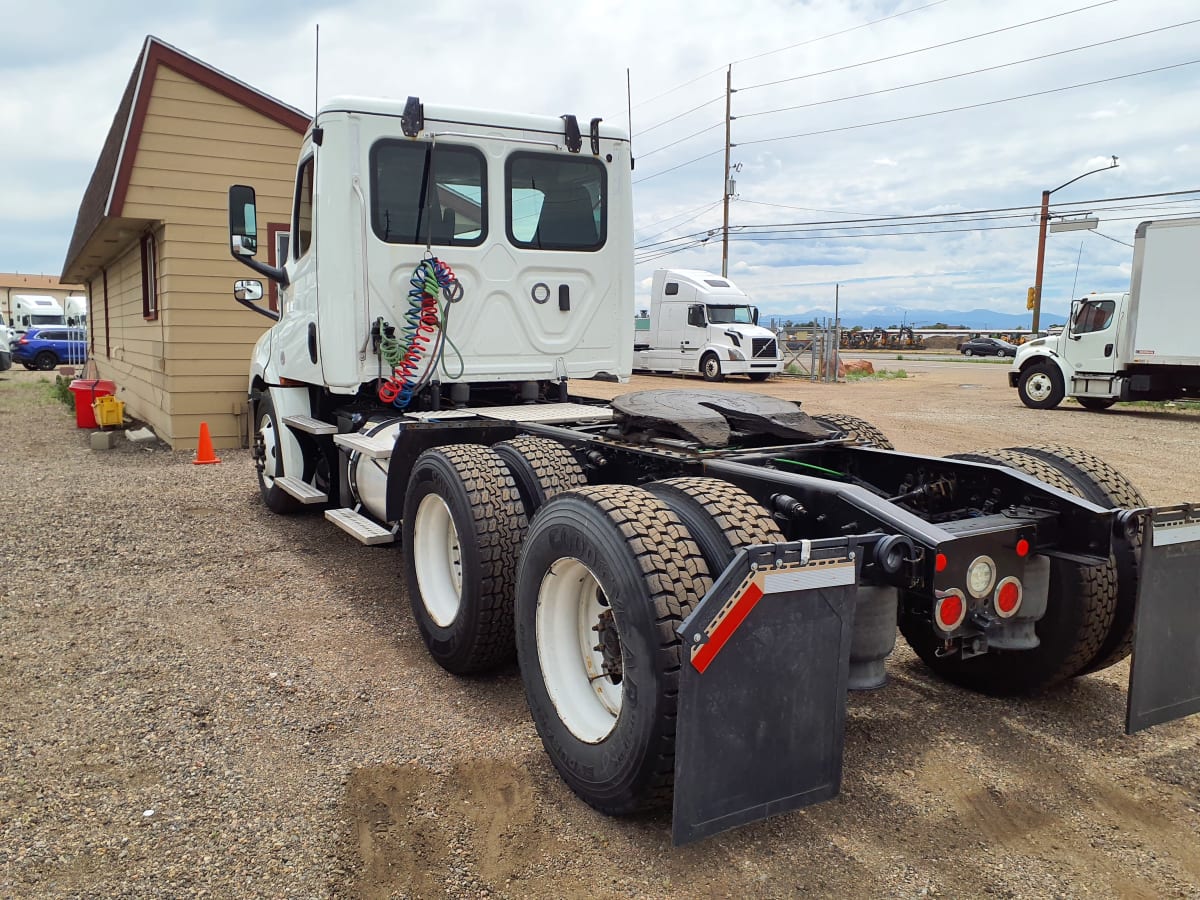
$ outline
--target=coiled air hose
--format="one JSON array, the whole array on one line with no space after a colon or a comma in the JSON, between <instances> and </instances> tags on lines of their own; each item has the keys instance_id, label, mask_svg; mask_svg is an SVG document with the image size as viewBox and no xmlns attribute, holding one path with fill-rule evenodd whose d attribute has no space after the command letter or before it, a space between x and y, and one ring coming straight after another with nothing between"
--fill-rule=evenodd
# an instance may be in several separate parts
<instances>
[{"instance_id":1,"label":"coiled air hose","mask_svg":"<svg viewBox=\"0 0 1200 900\"><path fill-rule=\"evenodd\" d=\"M418 265L411 276L407 310L398 337L388 337L382 328L379 349L380 356L392 369L392 375L381 382L378 391L379 400L402 409L408 406L417 392L429 381L442 358L446 342L457 351L447 335L450 304L460 301L463 293L461 285L450 266L434 256L428 254ZM446 302L439 308L439 294Z\"/></svg>"}]
</instances>

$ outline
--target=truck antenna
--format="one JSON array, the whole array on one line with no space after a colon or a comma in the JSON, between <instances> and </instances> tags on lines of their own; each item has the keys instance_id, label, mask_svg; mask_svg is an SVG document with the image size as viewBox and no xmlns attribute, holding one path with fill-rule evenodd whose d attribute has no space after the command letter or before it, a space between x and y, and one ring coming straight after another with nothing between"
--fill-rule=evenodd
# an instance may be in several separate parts
<instances>
[{"instance_id":1,"label":"truck antenna","mask_svg":"<svg viewBox=\"0 0 1200 900\"><path fill-rule=\"evenodd\" d=\"M314 57L314 102L313 113L315 121L319 101L319 23L315 23L315 30Z\"/></svg>"}]
</instances>

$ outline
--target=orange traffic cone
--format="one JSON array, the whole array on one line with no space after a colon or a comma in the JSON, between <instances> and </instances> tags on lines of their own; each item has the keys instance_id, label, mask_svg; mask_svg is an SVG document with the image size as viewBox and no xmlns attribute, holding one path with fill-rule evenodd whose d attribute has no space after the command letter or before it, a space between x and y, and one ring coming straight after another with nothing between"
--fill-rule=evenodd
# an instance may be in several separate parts
<instances>
[{"instance_id":1,"label":"orange traffic cone","mask_svg":"<svg viewBox=\"0 0 1200 900\"><path fill-rule=\"evenodd\" d=\"M206 422L202 422L200 426L198 447L196 457L193 461L194 464L204 464L221 463L220 458L216 457L213 448L208 426Z\"/></svg>"}]
</instances>

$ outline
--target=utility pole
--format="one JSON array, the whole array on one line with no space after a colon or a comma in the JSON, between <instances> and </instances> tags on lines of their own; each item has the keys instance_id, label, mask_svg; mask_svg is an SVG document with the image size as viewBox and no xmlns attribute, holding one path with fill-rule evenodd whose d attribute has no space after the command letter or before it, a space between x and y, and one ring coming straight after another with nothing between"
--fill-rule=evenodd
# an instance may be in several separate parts
<instances>
[{"instance_id":1,"label":"utility pole","mask_svg":"<svg viewBox=\"0 0 1200 900\"><path fill-rule=\"evenodd\" d=\"M728 272L729 213L729 202L730 196L729 183L730 179L731 125L731 64L727 69L726 109L725 126L725 144L723 194L722 264L722 276L727 278Z\"/></svg>"}]
</instances>

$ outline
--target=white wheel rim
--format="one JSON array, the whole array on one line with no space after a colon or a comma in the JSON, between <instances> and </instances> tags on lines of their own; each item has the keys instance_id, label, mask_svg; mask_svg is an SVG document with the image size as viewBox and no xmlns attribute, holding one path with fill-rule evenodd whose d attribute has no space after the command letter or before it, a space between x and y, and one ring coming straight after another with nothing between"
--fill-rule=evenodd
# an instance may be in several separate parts
<instances>
[{"instance_id":1,"label":"white wheel rim","mask_svg":"<svg viewBox=\"0 0 1200 900\"><path fill-rule=\"evenodd\" d=\"M1043 373L1037 373L1029 377L1026 383L1026 390L1029 396L1036 401L1043 401L1050 395L1052 388L1052 383L1050 377Z\"/></svg>"},{"instance_id":2,"label":"white wheel rim","mask_svg":"<svg viewBox=\"0 0 1200 900\"><path fill-rule=\"evenodd\" d=\"M264 464L262 475L264 482L269 486L273 486L275 473L279 471L278 461L279 457L279 448L278 437L272 419L268 416L264 416L260 423L259 431L263 442Z\"/></svg>"},{"instance_id":3,"label":"white wheel rim","mask_svg":"<svg viewBox=\"0 0 1200 900\"><path fill-rule=\"evenodd\" d=\"M449 627L458 615L463 581L461 542L448 507L439 495L431 493L421 499L413 525L414 532L414 565L422 604L436 624L441 627Z\"/></svg>"},{"instance_id":4,"label":"white wheel rim","mask_svg":"<svg viewBox=\"0 0 1200 900\"><path fill-rule=\"evenodd\" d=\"M600 584L589 568L577 559L567 557L556 560L543 577L538 594L535 630L539 660L545 685L560 719L575 737L587 743L599 743L613 731L621 709L623 693L622 686L603 673L603 654L595 649L602 638L593 628L610 607L600 602Z\"/></svg>"}]
</instances>

